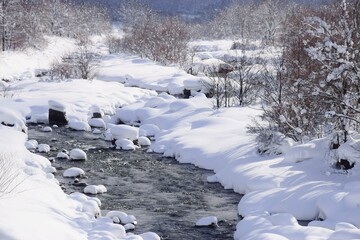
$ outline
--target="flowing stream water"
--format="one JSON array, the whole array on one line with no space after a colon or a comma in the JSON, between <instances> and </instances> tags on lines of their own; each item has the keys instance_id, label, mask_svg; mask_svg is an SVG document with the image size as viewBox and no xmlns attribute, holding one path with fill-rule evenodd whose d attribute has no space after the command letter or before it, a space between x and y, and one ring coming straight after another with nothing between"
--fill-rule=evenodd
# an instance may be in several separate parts
<instances>
[{"instance_id":1,"label":"flowing stream water","mask_svg":"<svg viewBox=\"0 0 360 240\"><path fill-rule=\"evenodd\" d=\"M82 192L84 187L73 185L75 180L61 177L65 169L75 166L82 168L86 173L87 178L80 181L96 185L103 184L108 189L107 193L96 195L102 202L103 215L109 210L118 210L136 216L138 224L133 232L137 234L150 231L155 232L163 239L180 240L195 240L232 239L239 217L237 213L237 206L242 196L230 190L226 190L218 183L207 183L206 178L214 173L213 172L198 168L190 164L179 164L174 158L165 158L158 154L148 153L146 147L135 151L123 151L110 148L110 143L105 141L98 135L86 132L73 131L67 128L54 128L52 132L41 132L42 126L29 126L29 139L35 139L40 143L45 143L51 145L51 151L43 155L49 158L54 157L63 149L82 148L87 154L89 160L83 162L56 159L52 166L57 168L57 178L63 186L66 193L78 191ZM207 216L216 216L219 221L217 227L195 227L196 220Z\"/></svg>"}]
</instances>

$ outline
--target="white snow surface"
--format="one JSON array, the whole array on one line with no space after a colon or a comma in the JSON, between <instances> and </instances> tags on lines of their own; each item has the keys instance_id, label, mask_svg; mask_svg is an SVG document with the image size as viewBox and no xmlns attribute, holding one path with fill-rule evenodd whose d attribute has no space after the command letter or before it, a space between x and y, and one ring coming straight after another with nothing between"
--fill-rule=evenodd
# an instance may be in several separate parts
<instances>
[{"instance_id":1,"label":"white snow surface","mask_svg":"<svg viewBox=\"0 0 360 240\"><path fill-rule=\"evenodd\" d=\"M157 95L154 90L178 93L185 87L185 81L200 81L173 67L165 67L132 56L116 55L105 57L97 79L91 81L74 79L58 82L28 78L35 69L29 57L16 53L3 53L0 60L1 74L4 78L15 79L22 77L23 81L13 82L13 98L0 98L0 123L4 122L7 126L0 124L0 163L4 163L7 168L2 174L16 175L9 188L17 186L11 193L0 194L0 239L101 239L135 239L126 234L124 227L114 223L110 218L95 218L100 212L100 201L77 192L68 196L62 191L52 173L51 163L47 159L29 152L26 148L34 149L35 143L27 141L25 119L31 122L47 122L48 100L59 101L65 106L68 120L87 123L91 117L92 106L96 105L108 115L116 116L104 118L109 127L117 119L129 124L153 126L155 142L150 147L152 151L176 158L179 162L195 164L200 167L213 170L216 174L208 180L218 181L226 188L245 195L240 201L238 211L244 218L237 226L235 239L292 239L359 239L360 190L359 183L360 168L358 164L347 172L335 170L329 164L328 140L324 139L287 147L284 155L260 157L256 150L255 136L247 133L247 127L260 112L257 107L233 108L213 110L213 103L200 93L189 99L178 99L165 93ZM344 157L351 157L351 161L358 162L358 137L339 149L339 154ZM225 43L210 54L215 58L228 49L229 43ZM154 233L145 233L137 239L161 239ZM311 220L310 226L300 226L296 220ZM213 45L197 43L210 53ZM120 81L130 85L153 89L148 90L124 86ZM128 217L126 223L134 223L134 218ZM114 216L121 218L121 213ZM20 66L15 69L11 65Z\"/></svg>"}]
</instances>

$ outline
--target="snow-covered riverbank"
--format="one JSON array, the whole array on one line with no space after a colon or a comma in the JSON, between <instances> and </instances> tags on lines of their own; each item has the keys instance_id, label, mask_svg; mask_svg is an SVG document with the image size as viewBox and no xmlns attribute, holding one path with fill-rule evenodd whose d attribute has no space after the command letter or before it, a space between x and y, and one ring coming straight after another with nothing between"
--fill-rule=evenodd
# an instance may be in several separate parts
<instances>
[{"instance_id":1,"label":"snow-covered riverbank","mask_svg":"<svg viewBox=\"0 0 360 240\"><path fill-rule=\"evenodd\" d=\"M26 117L34 122L47 120L48 100L56 100L65 104L70 121L87 123L94 105L108 114L115 114L116 118L106 118L112 122L118 119L126 123L156 126L155 141L150 148L154 151L174 157L181 162L192 163L203 168L214 170L216 174L207 180L218 181L225 187L246 195L239 204L239 212L244 218L238 225L235 239L353 239L360 238L359 203L359 166L355 166L348 174L331 169L327 160L327 140L314 141L302 148L289 148L285 155L261 157L257 154L254 136L247 133L247 127L260 112L256 107L213 110L211 101L200 93L189 99L178 99L165 93L158 94L152 90L127 87L120 83L108 80L124 79L126 70L123 65L129 66L136 58L120 56L107 58L98 80L89 81L75 80L61 82L39 81L39 79L31 79L12 84L13 98L0 99L0 122L23 129ZM111 239L124 239L125 234L122 228L102 218L96 220L93 215L98 211L98 205L96 201L78 195L68 196L63 193L51 173L52 169L48 160L33 154L26 150L24 146L26 135L11 127L0 125L0 158L9 169L5 173L16 171L16 178L11 184L21 183L12 193L3 195L0 199L0 236L12 239L98 239L107 235ZM162 86L164 80L176 78L176 89L182 89L187 79L197 80L183 73L176 74L176 69L169 71L169 75L156 80L156 74L146 79L146 72L156 71L157 65L138 59L132 66L130 76L143 87L160 86L165 89L170 86ZM307 227L300 226L296 219L313 221Z\"/></svg>"}]
</instances>

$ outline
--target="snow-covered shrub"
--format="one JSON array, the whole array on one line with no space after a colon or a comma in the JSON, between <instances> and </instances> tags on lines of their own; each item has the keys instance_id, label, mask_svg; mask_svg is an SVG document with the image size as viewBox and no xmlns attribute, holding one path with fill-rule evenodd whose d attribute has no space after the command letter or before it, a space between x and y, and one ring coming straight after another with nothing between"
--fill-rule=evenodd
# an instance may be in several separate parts
<instances>
[{"instance_id":1,"label":"snow-covered shrub","mask_svg":"<svg viewBox=\"0 0 360 240\"><path fill-rule=\"evenodd\" d=\"M61 61L53 63L49 72L52 79L59 79L61 80L70 78L74 78L91 79L95 76L96 70L99 64L100 59L100 55L90 49L89 44L81 42L78 45L77 51L73 53L65 55L61 59Z\"/></svg>"},{"instance_id":2,"label":"snow-covered shrub","mask_svg":"<svg viewBox=\"0 0 360 240\"><path fill-rule=\"evenodd\" d=\"M265 131L260 133L256 138L257 144L258 142L258 150L260 154L281 154L282 152L281 147L285 138L286 138L283 134L269 130L270 131Z\"/></svg>"}]
</instances>

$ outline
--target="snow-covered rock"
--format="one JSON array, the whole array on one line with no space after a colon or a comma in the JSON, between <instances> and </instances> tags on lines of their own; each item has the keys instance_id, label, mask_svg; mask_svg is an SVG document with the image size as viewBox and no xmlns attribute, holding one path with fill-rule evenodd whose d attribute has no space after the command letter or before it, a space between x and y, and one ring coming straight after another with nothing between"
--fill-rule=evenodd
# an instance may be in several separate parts
<instances>
[{"instance_id":1,"label":"snow-covered rock","mask_svg":"<svg viewBox=\"0 0 360 240\"><path fill-rule=\"evenodd\" d=\"M128 139L119 139L115 141L116 148L126 150L130 150L132 151L136 149L136 147L133 142Z\"/></svg>"},{"instance_id":2,"label":"snow-covered rock","mask_svg":"<svg viewBox=\"0 0 360 240\"><path fill-rule=\"evenodd\" d=\"M161 239L156 233L152 232L145 232L147 233L140 234L140 237L144 240L161 240Z\"/></svg>"},{"instance_id":3,"label":"snow-covered rock","mask_svg":"<svg viewBox=\"0 0 360 240\"><path fill-rule=\"evenodd\" d=\"M35 140L28 140L27 142L26 140L25 147L29 150L33 150L37 149L38 145L38 142Z\"/></svg>"},{"instance_id":4,"label":"snow-covered rock","mask_svg":"<svg viewBox=\"0 0 360 240\"><path fill-rule=\"evenodd\" d=\"M103 185L89 185L84 188L84 193L91 194L95 194L93 195L100 194L107 192L107 188Z\"/></svg>"},{"instance_id":5,"label":"snow-covered rock","mask_svg":"<svg viewBox=\"0 0 360 240\"><path fill-rule=\"evenodd\" d=\"M106 125L103 119L99 118L91 118L88 122L88 124L92 127L101 128L105 128L106 126Z\"/></svg>"},{"instance_id":6,"label":"snow-covered rock","mask_svg":"<svg viewBox=\"0 0 360 240\"><path fill-rule=\"evenodd\" d=\"M106 218L107 217L111 219L114 219L115 217L119 219L121 224L125 225L130 223L136 225L137 223L136 217L132 215L129 215L124 212L120 211L110 211L106 214Z\"/></svg>"},{"instance_id":7,"label":"snow-covered rock","mask_svg":"<svg viewBox=\"0 0 360 240\"><path fill-rule=\"evenodd\" d=\"M65 170L63 174L63 177L71 178L76 177L80 177L85 176L85 171L80 168L76 167L72 167L70 168Z\"/></svg>"},{"instance_id":8,"label":"snow-covered rock","mask_svg":"<svg viewBox=\"0 0 360 240\"><path fill-rule=\"evenodd\" d=\"M48 126L45 127L41 130L44 132L52 132L52 128Z\"/></svg>"},{"instance_id":9,"label":"snow-covered rock","mask_svg":"<svg viewBox=\"0 0 360 240\"><path fill-rule=\"evenodd\" d=\"M60 112L66 112L66 105L56 100L49 100L48 102L49 108Z\"/></svg>"},{"instance_id":10,"label":"snow-covered rock","mask_svg":"<svg viewBox=\"0 0 360 240\"><path fill-rule=\"evenodd\" d=\"M138 128L126 125L115 125L110 128L110 131L114 139L128 139L132 141L138 139L139 135L139 130Z\"/></svg>"},{"instance_id":11,"label":"snow-covered rock","mask_svg":"<svg viewBox=\"0 0 360 240\"><path fill-rule=\"evenodd\" d=\"M56 158L61 159L70 159L69 155L64 152L60 152L58 153Z\"/></svg>"},{"instance_id":12,"label":"snow-covered rock","mask_svg":"<svg viewBox=\"0 0 360 240\"><path fill-rule=\"evenodd\" d=\"M73 160L87 160L87 156L85 152L82 150L78 148L77 148L70 150L70 159Z\"/></svg>"},{"instance_id":13,"label":"snow-covered rock","mask_svg":"<svg viewBox=\"0 0 360 240\"><path fill-rule=\"evenodd\" d=\"M68 124L71 129L79 131L91 131L91 127L90 126L87 122L72 120L71 122L70 120Z\"/></svg>"},{"instance_id":14,"label":"snow-covered rock","mask_svg":"<svg viewBox=\"0 0 360 240\"><path fill-rule=\"evenodd\" d=\"M47 144L39 144L37 147L38 152L42 153L46 153L50 152L50 146Z\"/></svg>"},{"instance_id":15,"label":"snow-covered rock","mask_svg":"<svg viewBox=\"0 0 360 240\"><path fill-rule=\"evenodd\" d=\"M135 225L134 225L130 223L126 224L125 223L124 227L126 231L134 230L135 229Z\"/></svg>"},{"instance_id":16,"label":"snow-covered rock","mask_svg":"<svg viewBox=\"0 0 360 240\"><path fill-rule=\"evenodd\" d=\"M141 147L142 146L150 146L151 144L151 143L150 139L144 136L140 136L142 137L139 137L138 141Z\"/></svg>"},{"instance_id":17,"label":"snow-covered rock","mask_svg":"<svg viewBox=\"0 0 360 240\"><path fill-rule=\"evenodd\" d=\"M340 146L337 150L338 158L341 159L347 160L350 163L359 163L360 161L360 139L355 139L350 136L349 135L348 140L346 143L340 145Z\"/></svg>"},{"instance_id":18,"label":"snow-covered rock","mask_svg":"<svg viewBox=\"0 0 360 240\"><path fill-rule=\"evenodd\" d=\"M209 217L205 217L198 220L195 225L199 227L206 226L217 226L218 221L217 217L213 216L207 216Z\"/></svg>"}]
</instances>

